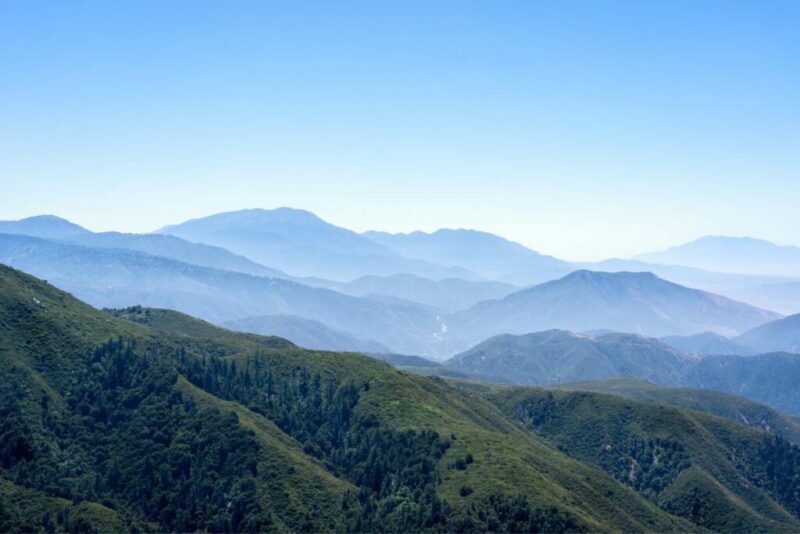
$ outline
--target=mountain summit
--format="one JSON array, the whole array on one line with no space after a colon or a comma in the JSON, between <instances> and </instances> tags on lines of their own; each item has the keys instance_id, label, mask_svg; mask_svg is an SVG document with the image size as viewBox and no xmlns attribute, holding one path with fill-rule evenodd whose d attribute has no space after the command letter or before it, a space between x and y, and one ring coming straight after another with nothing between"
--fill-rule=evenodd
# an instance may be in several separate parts
<instances>
[{"instance_id":1,"label":"mountain summit","mask_svg":"<svg viewBox=\"0 0 800 534\"><path fill-rule=\"evenodd\" d=\"M282 207L274 210L252 209L222 213L163 228L158 232L177 236L188 240L222 247L261 263L276 267L298 276L312 276L344 281L368 274L383 275L406 273L435 278L464 275L475 277L473 273L465 273L464 269L449 269L423 261L406 259L397 253L355 232L330 224L308 211Z\"/></svg>"},{"instance_id":2,"label":"mountain summit","mask_svg":"<svg viewBox=\"0 0 800 534\"><path fill-rule=\"evenodd\" d=\"M500 333L521 334L556 328L575 331L608 330L655 336L713 331L724 334L737 333L780 317L781 315L710 293L678 285L664 280L648 272L625 272L611 273L580 270L556 280L514 293L502 299L482 302L470 309L453 315L451 329L468 338L478 341Z\"/></svg>"},{"instance_id":3,"label":"mountain summit","mask_svg":"<svg viewBox=\"0 0 800 534\"><path fill-rule=\"evenodd\" d=\"M372 240L407 257L428 261L444 265L458 265L476 272L487 278L520 285L528 285L561 276L574 269L569 263L537 252L517 243L487 232L465 229L441 229L431 233L418 231L406 234L401 233L395 234L371 231L363 234Z\"/></svg>"},{"instance_id":4,"label":"mountain summit","mask_svg":"<svg viewBox=\"0 0 800 534\"><path fill-rule=\"evenodd\" d=\"M0 221L0 233L13 234L55 239L62 239L69 238L84 234L89 234L90 231L80 226L65 219L52 215L39 215L14 221Z\"/></svg>"}]
</instances>

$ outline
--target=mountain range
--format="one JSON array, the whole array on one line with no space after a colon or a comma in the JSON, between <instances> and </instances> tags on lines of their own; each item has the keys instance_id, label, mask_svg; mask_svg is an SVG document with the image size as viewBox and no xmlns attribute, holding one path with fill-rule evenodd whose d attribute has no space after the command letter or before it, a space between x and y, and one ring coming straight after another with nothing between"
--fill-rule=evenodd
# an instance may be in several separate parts
<instances>
[{"instance_id":1,"label":"mountain range","mask_svg":"<svg viewBox=\"0 0 800 534\"><path fill-rule=\"evenodd\" d=\"M605 334L593 337L564 331L547 331L522 336L502 335L487 340L445 362L443 368L431 368L425 373L446 376L446 369L458 371L474 379L522 385L547 385L613 378L621 376L653 382L662 386L698 388L730 393L764 404L785 413L800 416L800 399L796 385L800 380L800 354L777 352L749 356L735 355L712 355L700 357L684 353L657 339L627 334Z\"/></svg>"},{"instance_id":2,"label":"mountain range","mask_svg":"<svg viewBox=\"0 0 800 534\"><path fill-rule=\"evenodd\" d=\"M50 281L99 308L141 305L178 310L217 323L267 315L290 315L321 322L331 329L342 330L355 337L391 346L394 350L425 354L436 350L437 315L418 305L390 303L352 297L335 291L308 286L280 278L267 278L198 266L130 250L93 248L25 236L0 234L0 261Z\"/></svg>"},{"instance_id":3,"label":"mountain range","mask_svg":"<svg viewBox=\"0 0 800 534\"><path fill-rule=\"evenodd\" d=\"M499 300L485 301L467 310L454 314L446 323L449 329L459 332L464 339L471 339L476 342L500 333L521 334L556 328L577 331L604 329L655 336L698 333L708 331L729 334L737 333L780 317L778 314L760 309L713 294L684 287L661 279L650 273L603 273L587 271L576 271L562 278L511 294Z\"/></svg>"},{"instance_id":4,"label":"mountain range","mask_svg":"<svg viewBox=\"0 0 800 534\"><path fill-rule=\"evenodd\" d=\"M675 335L662 337L661 341L685 353L699 356L706 355L747 355L758 351L758 350L737 342L734 338L730 338L711 332L705 332L686 336L679 336Z\"/></svg>"},{"instance_id":5,"label":"mountain range","mask_svg":"<svg viewBox=\"0 0 800 534\"><path fill-rule=\"evenodd\" d=\"M348 292L347 285L356 278L387 278L381 292L396 291L391 296L407 299L412 293L419 299L421 284L448 279L458 281L430 289L437 295L426 303L450 311L464 304L477 302L486 287L469 287L462 282L484 281L524 287L559 278L575 270L651 272L665 280L714 293L786 314L800 312L800 276L796 270L787 276L717 272L679 265L665 265L637 260L613 259L591 263L572 263L547 256L492 234L471 230L442 230L432 233L390 234L382 232L366 232L361 235L328 223L306 211L281 208L274 210L247 210L220 214L167 227L162 231L170 233L186 232L189 241L157 234L122 234L115 232L94 233L58 217L42 216L16 221L0 222L2 232L69 241L90 246L126 248L204 266L262 276L286 278L309 285ZM412 276L412 280L397 280L397 275ZM351 294L362 294L356 286ZM465 287L471 296L463 298ZM236 254L225 248L237 247Z\"/></svg>"},{"instance_id":6,"label":"mountain range","mask_svg":"<svg viewBox=\"0 0 800 534\"><path fill-rule=\"evenodd\" d=\"M675 388L660 386L651 382L624 377L570 383L551 386L556 389L602 393L619 396L637 401L664 404L684 409L712 414L732 421L779 435L791 442L800 445L800 418L790 416L757 402L738 396L709 389Z\"/></svg>"},{"instance_id":7,"label":"mountain range","mask_svg":"<svg viewBox=\"0 0 800 534\"><path fill-rule=\"evenodd\" d=\"M298 316L286 315L268 315L235 320L222 323L225 327L235 331L275 336L287 339L297 345L308 349L371 353L383 353L388 352L388 348L378 342L363 340L345 332L327 326L322 322Z\"/></svg>"},{"instance_id":8,"label":"mountain range","mask_svg":"<svg viewBox=\"0 0 800 534\"><path fill-rule=\"evenodd\" d=\"M261 531L276 530L417 531L429 529L447 531L795 531L799 528L800 450L791 444L793 421L724 396L701 406L725 412L719 417L667 403L641 402L612 395L471 384L409 374L360 354L307 351L279 338L232 332L176 312L137 307L103 313L30 276L0 265L0 424L4 445L0 450L0 527L10 531ZM737 405L776 422L776 429L731 421L729 408Z\"/></svg>"},{"instance_id":9,"label":"mountain range","mask_svg":"<svg viewBox=\"0 0 800 534\"><path fill-rule=\"evenodd\" d=\"M637 403L629 399L596 393L526 389L499 389L488 396L507 417L513 418L532 434L542 437L571 456L599 468L645 495L664 509L683 512L695 525L720 531L779 531L791 517L764 495L763 470L779 469L776 464L762 467L755 458L771 456L765 443L763 430L741 427L722 418L699 412L684 411L664 404ZM795 502L788 495L786 502ZM757 510L758 518L751 516Z\"/></svg>"},{"instance_id":10,"label":"mountain range","mask_svg":"<svg viewBox=\"0 0 800 534\"><path fill-rule=\"evenodd\" d=\"M98 307L148 306L175 309L215 322L263 333L279 334L310 348L410 353L442 359L498 334L524 334L550 329L627 332L651 336L674 336L669 341L688 353L747 353L736 348L737 340L726 339L781 316L709 293L680 286L644 272L601 272L578 270L551 281L522 289L504 282L478 279L530 268L531 280L546 271L570 270L571 265L490 234L464 230L444 230L432 233L386 234L371 231L362 235L334 226L301 209L235 211L163 229L170 234L95 233L53 215L0 223L6 234L0 236L0 261L48 279ZM750 275L720 275L687 267L658 266L629 260L615 260L596 264L603 270L631 264L676 276L724 278L732 285L764 279ZM321 278L312 265L335 265L326 256L339 253L348 270L368 273L346 281ZM304 249L318 256L302 277L258 260L272 259L282 266L302 259ZM752 346L750 351L793 350L794 344ZM389 274L375 274L374 264L367 258L382 258L377 269ZM218 245L241 246L238 254ZM405 272L421 268L427 276ZM171 233L206 242L193 242ZM464 277L447 277L453 271Z\"/></svg>"},{"instance_id":11,"label":"mountain range","mask_svg":"<svg viewBox=\"0 0 800 534\"><path fill-rule=\"evenodd\" d=\"M295 276L324 278L340 281L347 281L360 276L405 273L436 279L452 277L479 278L475 274L458 267L447 267L424 261L407 258L352 231L329 224L308 211L285 208L272 210L253 209L214 215L162 228L159 233L177 236L190 241L222 247L261 263L289 272Z\"/></svg>"},{"instance_id":12,"label":"mountain range","mask_svg":"<svg viewBox=\"0 0 800 534\"><path fill-rule=\"evenodd\" d=\"M432 280L409 274L396 274L389 276L364 276L344 284L333 284L328 287L338 291L356 296L385 295L419 303L434 307L445 312L453 312L466 309L482 301L501 298L520 289L515 286L501 282L481 281L473 281L456 278L449 278L438 280Z\"/></svg>"},{"instance_id":13,"label":"mountain range","mask_svg":"<svg viewBox=\"0 0 800 534\"><path fill-rule=\"evenodd\" d=\"M795 314L763 325L746 332L735 338L736 342L759 352L770 352L779 351L800 353L800 314Z\"/></svg>"},{"instance_id":14,"label":"mountain range","mask_svg":"<svg viewBox=\"0 0 800 534\"><path fill-rule=\"evenodd\" d=\"M543 438L522 430L487 400L459 390L438 379L414 376L362 355L304 351L281 339L229 332L179 313L138 308L105 314L28 275L0 266L0 364L5 379L0 386L0 425L4 438L0 454L0 526L9 531L61 530L66 531L347 531L494 530L519 531L692 530L684 508L667 511L603 470L560 453ZM775 523L787 530L800 526L799 520L788 514ZM778 492L763 490L758 496L780 508ZM759 516L754 512L747 518L757 524Z\"/></svg>"},{"instance_id":15,"label":"mountain range","mask_svg":"<svg viewBox=\"0 0 800 534\"><path fill-rule=\"evenodd\" d=\"M485 278L518 285L529 285L560 277L575 269L570 263L534 251L519 244L489 233L463 229L442 229L432 233L414 232L407 234L394 234L372 231L362 234L377 243L407 257L450 266L460 266L480 274Z\"/></svg>"},{"instance_id":16,"label":"mountain range","mask_svg":"<svg viewBox=\"0 0 800 534\"><path fill-rule=\"evenodd\" d=\"M655 339L629 334L608 334L592 337L561 330L551 330L518 336L504 334L493 337L462 353L455 356L446 362L447 366L486 380L508 382L520 385L539 385L597 379L623 375L670 384L678 382L690 358L684 354Z\"/></svg>"},{"instance_id":17,"label":"mountain range","mask_svg":"<svg viewBox=\"0 0 800 534\"><path fill-rule=\"evenodd\" d=\"M790 246L780 246L765 240L742 237L707 236L691 242L664 250L640 255L636 259L652 263L671 265L679 265L725 273L776 275L796 277L800 276L800 247Z\"/></svg>"}]
</instances>

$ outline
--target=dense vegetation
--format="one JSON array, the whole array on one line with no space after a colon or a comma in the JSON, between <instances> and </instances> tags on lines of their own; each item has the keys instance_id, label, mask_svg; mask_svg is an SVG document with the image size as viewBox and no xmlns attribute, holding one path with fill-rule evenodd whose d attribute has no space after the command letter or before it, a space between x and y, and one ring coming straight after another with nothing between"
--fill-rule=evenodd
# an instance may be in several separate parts
<instances>
[{"instance_id":1,"label":"dense vegetation","mask_svg":"<svg viewBox=\"0 0 800 534\"><path fill-rule=\"evenodd\" d=\"M362 355L303 351L280 339L231 333L179 314L138 308L104 315L31 277L0 266L0 370L4 378L0 392L0 526L2 530L101 531L283 531L441 531L686 530L687 524L656 508L603 473L556 452L538 438L522 433L486 401L458 390L438 379L408 375Z\"/></svg>"},{"instance_id":2,"label":"dense vegetation","mask_svg":"<svg viewBox=\"0 0 800 534\"><path fill-rule=\"evenodd\" d=\"M648 401L713 414L752 427L768 431L786 439L795 444L800 444L800 419L780 412L765 405L739 396L708 389L674 388L663 387L650 382L624 377L616 377L608 379L578 382L548 386L548 388L578 391L586 391L611 394L639 401Z\"/></svg>"},{"instance_id":3,"label":"dense vegetation","mask_svg":"<svg viewBox=\"0 0 800 534\"><path fill-rule=\"evenodd\" d=\"M686 412L656 404L642 404L600 394L577 392L558 392L530 389L512 389L490 393L491 398L509 415L515 418L531 431L548 439L558 448L579 459L596 465L666 510L686 518L699 526L721 531L796 530L800 513L800 449L777 436L733 424L723 419L699 413Z\"/></svg>"},{"instance_id":4,"label":"dense vegetation","mask_svg":"<svg viewBox=\"0 0 800 534\"><path fill-rule=\"evenodd\" d=\"M515 388L487 391L456 388L441 379L411 375L361 355L305 351L281 339L233 333L173 312L135 308L103 314L34 279L0 267L0 487L0 529L18 531L462 531L686 531L700 526L717 530L798 530L800 452L786 441L719 418L601 395L557 393Z\"/></svg>"},{"instance_id":5,"label":"dense vegetation","mask_svg":"<svg viewBox=\"0 0 800 534\"><path fill-rule=\"evenodd\" d=\"M800 416L800 397L796 393L796 386L800 378L800 354L776 353L747 356L720 355L698 358L689 356L656 339L630 334L611 333L592 336L557 330L521 335L498 335L447 361L444 367L426 370L428 374L444 375L444 369L454 369L477 379L526 386L548 385L598 380L624 376L656 383L668 387L710 389L742 396L790 415Z\"/></svg>"}]
</instances>

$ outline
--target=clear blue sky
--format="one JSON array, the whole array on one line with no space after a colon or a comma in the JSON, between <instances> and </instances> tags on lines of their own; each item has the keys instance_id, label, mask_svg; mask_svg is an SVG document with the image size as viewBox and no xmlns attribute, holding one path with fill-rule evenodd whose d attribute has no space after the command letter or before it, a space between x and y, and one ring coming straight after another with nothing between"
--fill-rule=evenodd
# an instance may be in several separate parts
<instances>
[{"instance_id":1,"label":"clear blue sky","mask_svg":"<svg viewBox=\"0 0 800 534\"><path fill-rule=\"evenodd\" d=\"M290 206L310 209L333 223L352 228L400 231L468 226L495 232L544 252L575 260L630 255L710 234L749 235L800 245L800 1L685 1L414 1L390 2L66 1L2 0L0 14L0 220L53 212L96 230L146 231L191 217L240 208Z\"/></svg>"}]
</instances>

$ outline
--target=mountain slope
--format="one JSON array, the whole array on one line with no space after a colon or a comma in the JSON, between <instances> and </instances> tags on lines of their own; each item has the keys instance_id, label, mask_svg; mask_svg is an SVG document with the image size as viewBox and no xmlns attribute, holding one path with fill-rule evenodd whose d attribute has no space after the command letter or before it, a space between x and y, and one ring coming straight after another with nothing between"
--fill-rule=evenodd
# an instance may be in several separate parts
<instances>
[{"instance_id":1,"label":"mountain slope","mask_svg":"<svg viewBox=\"0 0 800 534\"><path fill-rule=\"evenodd\" d=\"M4 373L0 425L20 446L0 450L0 478L14 485L1 487L15 498L28 490L44 492L49 499L68 495L73 502L102 501L128 528L155 531L323 531L507 530L512 531L687 531L692 526L660 509L600 471L569 458L537 437L521 431L485 400L457 390L440 380L411 375L361 355L304 351L272 338L232 333L174 312L135 313L136 322L96 311L39 280L0 266L0 362ZM43 528L37 517L31 517L23 530ZM102 528L91 518L85 529ZM0 506L0 521L7 520L7 511Z\"/></svg>"},{"instance_id":2,"label":"mountain slope","mask_svg":"<svg viewBox=\"0 0 800 534\"><path fill-rule=\"evenodd\" d=\"M259 264L221 248L191 242L172 236L153 234L135 234L115 232L106 232L94 233L66 220L51 216L38 216L17 221L0 221L0 233L43 238L53 240L60 240L89 247L132 250L196 265L260 276L291 278L285 273Z\"/></svg>"},{"instance_id":3,"label":"mountain slope","mask_svg":"<svg viewBox=\"0 0 800 534\"><path fill-rule=\"evenodd\" d=\"M272 210L254 209L218 214L163 228L158 233L173 235L192 241L222 247L261 263L286 271L293 275L326 278L343 281L370 274L381 275L408 273L435 278L464 275L468 277L474 276L462 269L442 267L428 262L408 259L352 231L329 224L310 212L286 208Z\"/></svg>"},{"instance_id":4,"label":"mountain slope","mask_svg":"<svg viewBox=\"0 0 800 534\"><path fill-rule=\"evenodd\" d=\"M639 255L636 259L660 264L681 265L713 271L744 274L780 275L797 277L800 272L800 247L778 245L764 240L742 237L706 236L691 242L662 251Z\"/></svg>"},{"instance_id":5,"label":"mountain slope","mask_svg":"<svg viewBox=\"0 0 800 534\"><path fill-rule=\"evenodd\" d=\"M577 331L608 330L658 336L714 331L720 333L738 333L776 318L780 315L722 297L662 280L651 273L603 273L587 271L577 271L560 279L514 293L502 299L484 302L448 318L447 326L455 334L475 342L500 333L521 334L555 328Z\"/></svg>"},{"instance_id":6,"label":"mountain slope","mask_svg":"<svg viewBox=\"0 0 800 534\"><path fill-rule=\"evenodd\" d=\"M790 316L776 320L750 330L735 338L735 342L746 346L757 352L789 352L800 353L800 314Z\"/></svg>"},{"instance_id":7,"label":"mountain slope","mask_svg":"<svg viewBox=\"0 0 800 534\"><path fill-rule=\"evenodd\" d=\"M321 322L328 326L366 340L373 340L395 351L427 354L436 347L435 333L440 329L434 312L427 312L423 307L380 302L348 296L329 290L311 287L281 279L265 278L201 267L132 251L113 249L98 249L22 236L0 235L0 262L10 265L51 281L58 286L73 293L97 307L123 307L138 305L179 310L216 323L264 315L296 315Z\"/></svg>"},{"instance_id":8,"label":"mountain slope","mask_svg":"<svg viewBox=\"0 0 800 534\"><path fill-rule=\"evenodd\" d=\"M534 385L602 378L624 375L647 379L657 379L663 382L678 382L687 363L688 357L656 340L633 335L613 334L591 337L558 330L552 330L519 336L507 335L496 336L447 361L447 366L486 379L523 385Z\"/></svg>"},{"instance_id":9,"label":"mountain slope","mask_svg":"<svg viewBox=\"0 0 800 534\"><path fill-rule=\"evenodd\" d=\"M629 334L609 334L593 337L561 331L546 331L522 336L503 335L494 337L447 361L445 366L434 371L441 376L448 368L485 381L523 385L547 385L620 377L648 380L663 386L708 389L740 396L794 416L800 416L800 397L797 393L797 385L800 381L800 355L784 353L763 354L755 356L724 355L691 357L657 340Z\"/></svg>"},{"instance_id":10,"label":"mountain slope","mask_svg":"<svg viewBox=\"0 0 800 534\"><path fill-rule=\"evenodd\" d=\"M393 250L404 256L446 265L465 267L487 278L519 285L525 285L541 282L562 276L573 269L569 263L552 257L540 254L519 244L489 233L474 230L456 229L441 229L432 233L418 232L393 234L371 231L363 234L375 242Z\"/></svg>"},{"instance_id":11,"label":"mountain slope","mask_svg":"<svg viewBox=\"0 0 800 534\"><path fill-rule=\"evenodd\" d=\"M664 265L636 260L610 259L599 262L576 264L576 267L593 271L614 272L626 271L639 272L651 272L663 279L682 285L718 294L756 306L782 313L796 313L800 308L800 273L796 273L792 276L763 275L755 274L742 274L727 272L717 272L677 265Z\"/></svg>"},{"instance_id":12,"label":"mountain slope","mask_svg":"<svg viewBox=\"0 0 800 534\"><path fill-rule=\"evenodd\" d=\"M257 263L219 247L190 242L173 236L154 234L129 234L113 232L83 234L67 238L69 242L93 248L103 248L122 249L141 252L152 255L171 259L195 265L259 276L291 279L290 275L278 270Z\"/></svg>"},{"instance_id":13,"label":"mountain slope","mask_svg":"<svg viewBox=\"0 0 800 534\"><path fill-rule=\"evenodd\" d=\"M450 312L468 308L483 300L501 298L519 289L515 286L498 282L472 281L455 278L450 278L439 280L431 280L408 274L399 274L390 276L366 276L358 278L346 284L339 284L333 288L355 296L365 296L373 294L387 295L432 306Z\"/></svg>"},{"instance_id":14,"label":"mountain slope","mask_svg":"<svg viewBox=\"0 0 800 534\"><path fill-rule=\"evenodd\" d=\"M800 281L796 280L764 282L756 284L750 284L726 290L726 294L730 297L783 313L788 315L800 312Z\"/></svg>"},{"instance_id":15,"label":"mountain slope","mask_svg":"<svg viewBox=\"0 0 800 534\"><path fill-rule=\"evenodd\" d=\"M718 531L793 531L800 528L796 514L800 501L794 492L800 485L793 475L783 471L779 466L800 464L800 449L780 439L714 416L600 394L576 392L559 392L517 388L496 391L491 396L505 414L516 419L533 433L544 437L573 457L600 467L662 508L687 519L699 526Z\"/></svg>"},{"instance_id":16,"label":"mountain slope","mask_svg":"<svg viewBox=\"0 0 800 534\"><path fill-rule=\"evenodd\" d=\"M254 429L244 421L246 410L233 409L185 385L168 353L192 354L194 346L175 342L148 328L107 316L28 276L0 266L0 365L6 379L0 392L3 400L0 426L13 437L17 447L3 450L0 478L75 502L103 501L127 522L127 528L185 531L199 529L243 530L300 526L312 502L317 514L309 524L322 528L338 518L342 498L351 485L332 476L302 452L299 444L266 420ZM240 348L269 349L275 345L270 338L237 340Z\"/></svg>"},{"instance_id":17,"label":"mountain slope","mask_svg":"<svg viewBox=\"0 0 800 534\"><path fill-rule=\"evenodd\" d=\"M60 239L65 239L92 233L80 226L64 219L51 215L41 215L14 221L0 221L0 233L16 234L37 237Z\"/></svg>"},{"instance_id":18,"label":"mountain slope","mask_svg":"<svg viewBox=\"0 0 800 534\"><path fill-rule=\"evenodd\" d=\"M705 332L688 336L666 336L661 338L661 341L687 354L700 355L744 355L749 354L753 351L746 346L731 339L712 332Z\"/></svg>"},{"instance_id":19,"label":"mountain slope","mask_svg":"<svg viewBox=\"0 0 800 534\"><path fill-rule=\"evenodd\" d=\"M726 418L734 422L773 433L795 444L800 444L800 419L782 413L762 404L737 396L708 389L668 388L650 382L623 377L617 377L609 379L561 384L552 387L557 389L603 393L619 396L638 401L653 402L706 413Z\"/></svg>"},{"instance_id":20,"label":"mountain slope","mask_svg":"<svg viewBox=\"0 0 800 534\"><path fill-rule=\"evenodd\" d=\"M714 356L702 358L689 368L681 383L686 387L710 389L727 392L754 400L791 415L800 416L800 396L796 387L800 380L800 354L771 353L754 356Z\"/></svg>"},{"instance_id":21,"label":"mountain slope","mask_svg":"<svg viewBox=\"0 0 800 534\"><path fill-rule=\"evenodd\" d=\"M379 343L362 340L347 333L330 328L318 321L290 315L270 315L248 318L222 323L225 327L236 331L281 337L291 341L299 346L310 349L361 352L384 352L388 349Z\"/></svg>"}]
</instances>

